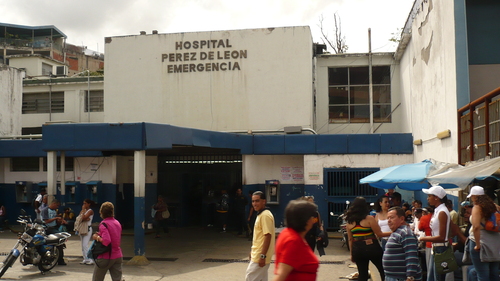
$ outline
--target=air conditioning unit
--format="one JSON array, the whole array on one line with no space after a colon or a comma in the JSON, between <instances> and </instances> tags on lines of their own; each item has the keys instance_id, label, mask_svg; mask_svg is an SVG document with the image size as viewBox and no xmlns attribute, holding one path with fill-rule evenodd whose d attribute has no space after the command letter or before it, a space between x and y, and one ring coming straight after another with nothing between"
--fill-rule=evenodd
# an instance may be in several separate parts
<instances>
[{"instance_id":1,"label":"air conditioning unit","mask_svg":"<svg viewBox=\"0 0 500 281\"><path fill-rule=\"evenodd\" d=\"M56 75L59 76L67 76L67 66L56 66Z\"/></svg>"}]
</instances>

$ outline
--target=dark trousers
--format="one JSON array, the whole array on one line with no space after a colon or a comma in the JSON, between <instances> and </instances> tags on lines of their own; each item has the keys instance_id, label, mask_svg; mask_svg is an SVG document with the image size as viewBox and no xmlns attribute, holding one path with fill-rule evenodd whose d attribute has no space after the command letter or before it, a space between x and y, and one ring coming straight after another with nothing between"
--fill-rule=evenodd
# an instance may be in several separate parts
<instances>
[{"instance_id":1,"label":"dark trousers","mask_svg":"<svg viewBox=\"0 0 500 281\"><path fill-rule=\"evenodd\" d=\"M377 239L372 239L372 244L367 245L366 240L356 241L352 242L352 257L358 268L359 278L358 276L358 281L364 281L368 280L369 276L368 271L370 261L376 266L381 276L381 280L385 280L385 276L382 263L383 252L381 247Z\"/></svg>"},{"instance_id":2,"label":"dark trousers","mask_svg":"<svg viewBox=\"0 0 500 281\"><path fill-rule=\"evenodd\" d=\"M238 234L241 234L244 230L244 232L248 233L247 222L245 212L243 209L242 211L236 212L235 215L236 228L238 232Z\"/></svg>"},{"instance_id":3,"label":"dark trousers","mask_svg":"<svg viewBox=\"0 0 500 281\"><path fill-rule=\"evenodd\" d=\"M154 220L153 224L154 224L155 229L156 233L156 235L159 235L162 229L163 229L165 233L169 233L168 225L167 224L167 220L165 219L161 219L163 220Z\"/></svg>"}]
</instances>

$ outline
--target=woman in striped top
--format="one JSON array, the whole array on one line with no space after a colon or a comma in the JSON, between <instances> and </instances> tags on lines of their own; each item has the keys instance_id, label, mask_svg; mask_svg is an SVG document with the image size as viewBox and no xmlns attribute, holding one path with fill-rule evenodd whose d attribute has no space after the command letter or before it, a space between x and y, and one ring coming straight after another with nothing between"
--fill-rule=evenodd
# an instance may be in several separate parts
<instances>
[{"instance_id":1,"label":"woman in striped top","mask_svg":"<svg viewBox=\"0 0 500 281\"><path fill-rule=\"evenodd\" d=\"M358 281L365 281L369 279L368 266L370 261L376 266L381 276L381 280L385 279L382 261L383 252L377 237L385 237L390 236L391 232L382 232L374 217L369 215L370 211L369 206L364 197L357 197L353 202L346 214L347 226L346 226L349 238L349 242L351 254L351 260L357 264L359 276Z\"/></svg>"}]
</instances>

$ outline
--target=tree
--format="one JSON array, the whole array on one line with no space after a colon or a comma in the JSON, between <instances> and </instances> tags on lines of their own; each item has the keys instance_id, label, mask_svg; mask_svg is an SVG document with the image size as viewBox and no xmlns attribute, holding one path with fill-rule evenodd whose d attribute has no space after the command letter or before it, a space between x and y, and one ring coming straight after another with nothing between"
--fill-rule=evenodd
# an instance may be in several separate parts
<instances>
[{"instance_id":1,"label":"tree","mask_svg":"<svg viewBox=\"0 0 500 281\"><path fill-rule=\"evenodd\" d=\"M323 43L329 45L332 50L337 54L341 53L345 53L348 49L348 45L346 43L345 36L342 35L341 25L341 21L340 17L336 11L334 14L334 38L330 39L328 33L324 29L323 22L324 20L323 15L320 16L319 23Z\"/></svg>"}]
</instances>

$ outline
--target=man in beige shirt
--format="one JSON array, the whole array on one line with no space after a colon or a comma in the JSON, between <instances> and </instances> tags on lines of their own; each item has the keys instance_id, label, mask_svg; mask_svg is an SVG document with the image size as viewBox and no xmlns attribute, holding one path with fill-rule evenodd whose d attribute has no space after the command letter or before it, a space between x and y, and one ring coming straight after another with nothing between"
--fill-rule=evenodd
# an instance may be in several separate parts
<instances>
[{"instance_id":1,"label":"man in beige shirt","mask_svg":"<svg viewBox=\"0 0 500 281\"><path fill-rule=\"evenodd\" d=\"M246 272L246 281L268 281L268 271L275 248L275 227L274 218L271 212L266 207L266 203L267 201L263 192L259 191L252 194L252 205L257 214L254 230L252 245L250 255L250 262Z\"/></svg>"}]
</instances>

